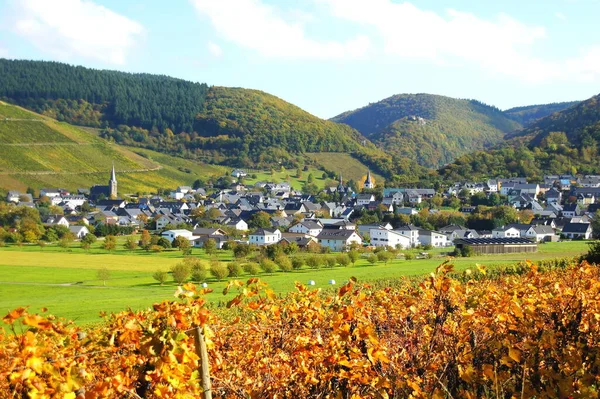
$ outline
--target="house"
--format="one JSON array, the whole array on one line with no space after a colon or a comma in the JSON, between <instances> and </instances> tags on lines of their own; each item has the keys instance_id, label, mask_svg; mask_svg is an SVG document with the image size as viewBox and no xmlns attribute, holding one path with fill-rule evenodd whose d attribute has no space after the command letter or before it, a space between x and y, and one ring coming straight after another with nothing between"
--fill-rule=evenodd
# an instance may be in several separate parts
<instances>
[{"instance_id":1,"label":"house","mask_svg":"<svg viewBox=\"0 0 600 399\"><path fill-rule=\"evenodd\" d=\"M354 230L342 229L323 229L317 238L321 246L328 247L331 251L338 252L346 249L353 244L358 245L362 245L362 239L358 233Z\"/></svg>"},{"instance_id":2,"label":"house","mask_svg":"<svg viewBox=\"0 0 600 399\"><path fill-rule=\"evenodd\" d=\"M260 246L272 245L278 243L281 239L282 235L279 229L272 230L268 229L257 229L255 232L249 235L249 244L252 244Z\"/></svg>"},{"instance_id":3,"label":"house","mask_svg":"<svg viewBox=\"0 0 600 399\"><path fill-rule=\"evenodd\" d=\"M411 243L411 238L400 233L395 231L382 228L371 228L369 231L370 241L370 245L378 247L384 247L388 246L394 248L410 248L412 244Z\"/></svg>"},{"instance_id":4,"label":"house","mask_svg":"<svg viewBox=\"0 0 600 399\"><path fill-rule=\"evenodd\" d=\"M547 225L543 225L535 226L532 225L527 231L524 236L525 237L533 240L537 242L541 242L554 241L558 238L555 233L551 226Z\"/></svg>"},{"instance_id":5,"label":"house","mask_svg":"<svg viewBox=\"0 0 600 399\"><path fill-rule=\"evenodd\" d=\"M386 225L377 225L373 224L367 225L368 224L362 225L358 225L358 233L362 235L369 234L371 229L380 229L393 230L393 226L389 223L384 224Z\"/></svg>"},{"instance_id":6,"label":"house","mask_svg":"<svg viewBox=\"0 0 600 399\"><path fill-rule=\"evenodd\" d=\"M69 226L69 229L71 233L73 233L76 238L77 239L81 239L86 236L89 232L88 228L85 226L74 225L76 226Z\"/></svg>"},{"instance_id":7,"label":"house","mask_svg":"<svg viewBox=\"0 0 600 399\"><path fill-rule=\"evenodd\" d=\"M244 170L240 169L236 169L231 173L231 177L232 176L236 178L246 177L247 176L247 172Z\"/></svg>"},{"instance_id":8,"label":"house","mask_svg":"<svg viewBox=\"0 0 600 399\"><path fill-rule=\"evenodd\" d=\"M62 215L48 215L42 218L42 224L46 226L54 226L59 225L64 226L68 228L70 224L69 223L67 219Z\"/></svg>"},{"instance_id":9,"label":"house","mask_svg":"<svg viewBox=\"0 0 600 399\"><path fill-rule=\"evenodd\" d=\"M310 221L306 221L300 222L296 224L289 229L289 232L296 233L304 234L315 237L319 235L319 233L323 230L323 226L320 222L316 221Z\"/></svg>"},{"instance_id":10,"label":"house","mask_svg":"<svg viewBox=\"0 0 600 399\"><path fill-rule=\"evenodd\" d=\"M565 217L573 217L581 215L581 210L578 204L565 204L562 211L562 216Z\"/></svg>"},{"instance_id":11,"label":"house","mask_svg":"<svg viewBox=\"0 0 600 399\"><path fill-rule=\"evenodd\" d=\"M224 226L240 231L244 231L248 230L248 225L244 220L240 219L229 219L225 224L224 222Z\"/></svg>"},{"instance_id":12,"label":"house","mask_svg":"<svg viewBox=\"0 0 600 399\"><path fill-rule=\"evenodd\" d=\"M497 193L499 189L498 185L498 181L494 179L490 179L486 181L487 191L490 193Z\"/></svg>"},{"instance_id":13,"label":"house","mask_svg":"<svg viewBox=\"0 0 600 399\"><path fill-rule=\"evenodd\" d=\"M292 234L286 233L278 244L285 246L294 243L301 249L307 249L313 251L317 251L320 247L316 238L317 237L309 237L311 236Z\"/></svg>"},{"instance_id":14,"label":"house","mask_svg":"<svg viewBox=\"0 0 600 399\"><path fill-rule=\"evenodd\" d=\"M549 189L545 194L545 199L546 197L547 204L560 204L562 200L562 192L557 189L553 187L553 188Z\"/></svg>"},{"instance_id":15,"label":"house","mask_svg":"<svg viewBox=\"0 0 600 399\"><path fill-rule=\"evenodd\" d=\"M571 222L566 224L562 230L562 234L567 238L574 239L590 239L592 234L592 228L590 223L575 223Z\"/></svg>"},{"instance_id":16,"label":"house","mask_svg":"<svg viewBox=\"0 0 600 399\"><path fill-rule=\"evenodd\" d=\"M218 235L225 236L226 232L223 230L219 228L195 228L192 232L194 236L207 236Z\"/></svg>"},{"instance_id":17,"label":"house","mask_svg":"<svg viewBox=\"0 0 600 399\"><path fill-rule=\"evenodd\" d=\"M521 236L521 231L515 227L503 226L492 230L492 238L520 238Z\"/></svg>"},{"instance_id":18,"label":"house","mask_svg":"<svg viewBox=\"0 0 600 399\"><path fill-rule=\"evenodd\" d=\"M213 235L204 235L199 237L195 236L191 241L193 246L199 248L203 248L205 243L210 239L214 241L217 249L222 249L226 242L227 242L231 239L228 236L219 234Z\"/></svg>"},{"instance_id":19,"label":"house","mask_svg":"<svg viewBox=\"0 0 600 399\"><path fill-rule=\"evenodd\" d=\"M372 194L367 194L359 194L356 198L356 205L359 206L366 206L370 204L371 202L375 201L375 196Z\"/></svg>"},{"instance_id":20,"label":"house","mask_svg":"<svg viewBox=\"0 0 600 399\"><path fill-rule=\"evenodd\" d=\"M8 191L7 195L6 196L6 201L9 202L19 203L20 201L21 193L17 191Z\"/></svg>"},{"instance_id":21,"label":"house","mask_svg":"<svg viewBox=\"0 0 600 399\"><path fill-rule=\"evenodd\" d=\"M172 243L176 237L182 236L182 237L186 238L190 241L194 239L194 236L192 232L188 230L180 229L176 229L178 230L167 230L160 235L170 241Z\"/></svg>"},{"instance_id":22,"label":"house","mask_svg":"<svg viewBox=\"0 0 600 399\"><path fill-rule=\"evenodd\" d=\"M451 241L448 240L448 236L440 232L428 230L419 230L419 241L421 245L430 245L435 248L442 247L446 247L451 245Z\"/></svg>"},{"instance_id":23,"label":"house","mask_svg":"<svg viewBox=\"0 0 600 399\"><path fill-rule=\"evenodd\" d=\"M413 225L408 225L402 226L394 230L397 232L406 236L410 237L411 241L411 246L415 246L419 245L419 228Z\"/></svg>"},{"instance_id":24,"label":"house","mask_svg":"<svg viewBox=\"0 0 600 399\"><path fill-rule=\"evenodd\" d=\"M61 196L61 194L66 191L64 189L56 188L43 188L41 189L40 190L40 198L45 196L50 198L57 197Z\"/></svg>"}]
</instances>

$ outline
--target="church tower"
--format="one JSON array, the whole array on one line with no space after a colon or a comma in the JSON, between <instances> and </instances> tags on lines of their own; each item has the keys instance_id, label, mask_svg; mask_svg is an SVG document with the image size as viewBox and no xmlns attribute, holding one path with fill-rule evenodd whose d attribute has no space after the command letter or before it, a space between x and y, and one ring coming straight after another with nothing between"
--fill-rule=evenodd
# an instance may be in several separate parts
<instances>
[{"instance_id":1,"label":"church tower","mask_svg":"<svg viewBox=\"0 0 600 399\"><path fill-rule=\"evenodd\" d=\"M116 199L117 197L117 181L115 172L114 161L111 174L111 177L108 184L110 196L111 199Z\"/></svg>"},{"instance_id":2,"label":"church tower","mask_svg":"<svg viewBox=\"0 0 600 399\"><path fill-rule=\"evenodd\" d=\"M370 189L375 188L375 185L373 180L371 176L370 170L369 170L365 181L364 184L364 188L366 189Z\"/></svg>"}]
</instances>

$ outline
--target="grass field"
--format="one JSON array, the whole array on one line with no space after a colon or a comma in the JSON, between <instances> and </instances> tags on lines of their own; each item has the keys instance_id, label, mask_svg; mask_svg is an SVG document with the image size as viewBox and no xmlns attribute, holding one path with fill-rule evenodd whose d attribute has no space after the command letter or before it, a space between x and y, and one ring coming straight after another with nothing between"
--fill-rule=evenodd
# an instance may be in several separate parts
<instances>
[{"instance_id":1,"label":"grass field","mask_svg":"<svg viewBox=\"0 0 600 399\"><path fill-rule=\"evenodd\" d=\"M314 179L313 183L320 189L324 188L327 184L336 185L335 181L328 179L322 179L323 171L314 168L310 168L306 171L302 171L301 177L296 177L297 169L288 169L284 171L277 169L272 175L270 171L256 172L249 172L249 175L255 174L257 178L252 178L249 176L244 179L244 184L248 185L252 185L259 181L270 182L274 182L276 183L289 181L289 182L293 189L300 190L304 184L306 184L309 174L312 174Z\"/></svg>"},{"instance_id":2,"label":"grass field","mask_svg":"<svg viewBox=\"0 0 600 399\"><path fill-rule=\"evenodd\" d=\"M73 320L81 324L93 323L99 320L98 315L101 311L114 312L128 308L142 309L164 299L172 298L176 287L172 280L161 287L151 276L158 268L167 271L173 265L182 260L181 252L173 250L158 254L148 253L142 250L128 251L122 248L124 238L120 238L119 248L111 253L101 250L99 242L88 252L82 251L75 242L69 251L50 244L42 249L37 246L8 246L0 249L0 316L17 306L30 306L34 312L45 306L53 314ZM433 271L435 267L446 259L439 250L432 250L433 259L395 260L385 265L381 262L371 266L365 259L360 259L355 266L328 268L314 270L305 268L298 271L259 276L277 293L285 293L293 290L296 281L304 283L314 279L318 288L330 287L328 281L333 278L339 285L353 276L362 281L397 278L401 276L422 275ZM534 261L544 259L575 256L585 252L588 246L584 241L541 244L538 253L472 257L453 259L457 270L469 269L477 263L489 266L514 263L527 259ZM220 293L227 283L209 280L209 285L215 291L207 296L211 302L222 303L234 294L225 297ZM110 277L105 286L97 277L97 271L103 268L110 270ZM232 253L222 250L218 255L219 260L227 262L232 260ZM203 250L193 249L193 255L208 259ZM241 276L242 281L250 276Z\"/></svg>"},{"instance_id":3,"label":"grass field","mask_svg":"<svg viewBox=\"0 0 600 399\"><path fill-rule=\"evenodd\" d=\"M357 182L361 180L361 178L367 175L368 167L350 155L345 153L309 153L306 155L327 169L336 173L341 172L345 183L346 182L351 179ZM382 176L372 173L373 178L375 179L376 183L382 183L386 180Z\"/></svg>"}]
</instances>

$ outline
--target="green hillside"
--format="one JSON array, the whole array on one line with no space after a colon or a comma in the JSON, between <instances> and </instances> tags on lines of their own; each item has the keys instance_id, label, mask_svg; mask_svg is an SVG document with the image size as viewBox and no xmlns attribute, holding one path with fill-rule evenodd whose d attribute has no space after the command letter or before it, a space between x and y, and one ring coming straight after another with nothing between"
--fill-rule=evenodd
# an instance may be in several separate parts
<instances>
[{"instance_id":1,"label":"green hillside","mask_svg":"<svg viewBox=\"0 0 600 399\"><path fill-rule=\"evenodd\" d=\"M435 167L445 164L470 151L486 148L501 142L506 134L520 128L518 123L508 118L498 109L473 100L463 100L428 94L403 94L393 96L354 111L344 113L331 120L347 124L356 129L369 138L380 148L391 154L413 160L424 166Z\"/></svg>"},{"instance_id":2,"label":"green hillside","mask_svg":"<svg viewBox=\"0 0 600 399\"><path fill-rule=\"evenodd\" d=\"M137 74L104 70L98 70L55 62L0 59L0 99L6 99L42 114L74 124L96 127L107 125L116 126L121 124L159 130L170 129L177 132L184 131L191 132L195 115L201 110L208 87L204 84L190 82L161 75Z\"/></svg>"},{"instance_id":3,"label":"green hillside","mask_svg":"<svg viewBox=\"0 0 600 399\"><path fill-rule=\"evenodd\" d=\"M154 192L159 188L169 188L184 184L190 184L199 176L223 174L227 169L223 167L209 165L140 149L131 149L108 142L88 132L63 122L59 122L33 113L12 105L0 103L0 192L13 189L24 191L28 186L36 189L47 187L63 187L68 189L87 188L94 184L105 184L108 179L109 171L114 161L118 176L120 193Z\"/></svg>"},{"instance_id":4,"label":"green hillside","mask_svg":"<svg viewBox=\"0 0 600 399\"><path fill-rule=\"evenodd\" d=\"M600 108L600 94L569 108L541 119L499 148L488 151L479 151L463 156L441 170L440 174L447 179L457 179L502 176L524 176L539 180L546 174L571 173L594 174L600 173Z\"/></svg>"},{"instance_id":5,"label":"green hillside","mask_svg":"<svg viewBox=\"0 0 600 399\"><path fill-rule=\"evenodd\" d=\"M516 107L503 111L508 117L516 121L522 125L527 126L540 119L573 106L579 103L579 101L575 101L571 102L565 102L535 105Z\"/></svg>"}]
</instances>

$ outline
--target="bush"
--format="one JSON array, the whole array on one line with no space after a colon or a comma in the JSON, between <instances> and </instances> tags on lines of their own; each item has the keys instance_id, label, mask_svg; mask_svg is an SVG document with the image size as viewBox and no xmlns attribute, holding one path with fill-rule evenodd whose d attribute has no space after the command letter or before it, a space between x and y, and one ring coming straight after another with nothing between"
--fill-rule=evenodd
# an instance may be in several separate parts
<instances>
[{"instance_id":1,"label":"bush","mask_svg":"<svg viewBox=\"0 0 600 399\"><path fill-rule=\"evenodd\" d=\"M322 264L321 256L313 255L306 258L306 265L311 268L314 269L319 269Z\"/></svg>"},{"instance_id":2,"label":"bush","mask_svg":"<svg viewBox=\"0 0 600 399\"><path fill-rule=\"evenodd\" d=\"M250 275L255 275L259 274L261 269L260 268L259 264L254 262L247 262L249 263L244 263L242 266L243 270Z\"/></svg>"},{"instance_id":3,"label":"bush","mask_svg":"<svg viewBox=\"0 0 600 399\"><path fill-rule=\"evenodd\" d=\"M134 250L136 249L138 245L136 241L133 237L128 237L124 245L124 248L128 250Z\"/></svg>"},{"instance_id":4,"label":"bush","mask_svg":"<svg viewBox=\"0 0 600 399\"><path fill-rule=\"evenodd\" d=\"M414 255L409 253L405 253L404 257L406 261L407 260L411 260L414 259Z\"/></svg>"},{"instance_id":5,"label":"bush","mask_svg":"<svg viewBox=\"0 0 600 399\"><path fill-rule=\"evenodd\" d=\"M350 257L346 254L340 254L336 256L336 262L342 266L347 267L350 263Z\"/></svg>"},{"instance_id":6,"label":"bush","mask_svg":"<svg viewBox=\"0 0 600 399\"><path fill-rule=\"evenodd\" d=\"M466 257L471 257L475 255L475 252L472 247L467 245L468 246L464 246L461 250L461 256Z\"/></svg>"},{"instance_id":7,"label":"bush","mask_svg":"<svg viewBox=\"0 0 600 399\"><path fill-rule=\"evenodd\" d=\"M356 250L353 249L348 252L348 254L347 254L352 264L354 265L359 258L360 257L360 253Z\"/></svg>"},{"instance_id":8,"label":"bush","mask_svg":"<svg viewBox=\"0 0 600 399\"><path fill-rule=\"evenodd\" d=\"M297 270L301 269L304 264L304 262L303 258L299 257L295 257L291 259L292 264L292 268L295 270Z\"/></svg>"},{"instance_id":9,"label":"bush","mask_svg":"<svg viewBox=\"0 0 600 399\"><path fill-rule=\"evenodd\" d=\"M190 256L184 258L184 263L190 268L191 276L191 280L197 282L202 282L206 280L208 274L208 270L205 263L200 260L200 259Z\"/></svg>"},{"instance_id":10,"label":"bush","mask_svg":"<svg viewBox=\"0 0 600 399\"><path fill-rule=\"evenodd\" d=\"M164 237L159 237L161 238L158 238L156 246L157 244L165 249L168 249L172 247L170 241Z\"/></svg>"},{"instance_id":11,"label":"bush","mask_svg":"<svg viewBox=\"0 0 600 399\"><path fill-rule=\"evenodd\" d=\"M229 276L229 271L227 266L220 262L216 263L213 263L211 266L210 271L213 276L219 281Z\"/></svg>"},{"instance_id":12,"label":"bush","mask_svg":"<svg viewBox=\"0 0 600 399\"><path fill-rule=\"evenodd\" d=\"M161 252L165 249L162 246L158 245L151 245L149 248L150 251L157 253Z\"/></svg>"},{"instance_id":13,"label":"bush","mask_svg":"<svg viewBox=\"0 0 600 399\"><path fill-rule=\"evenodd\" d=\"M374 264L378 261L378 256L373 253L372 253L367 257L367 261L371 264L373 265Z\"/></svg>"},{"instance_id":14,"label":"bush","mask_svg":"<svg viewBox=\"0 0 600 399\"><path fill-rule=\"evenodd\" d=\"M328 268L333 268L336 264L336 258L332 256L329 256L325 258L325 262Z\"/></svg>"},{"instance_id":15,"label":"bush","mask_svg":"<svg viewBox=\"0 0 600 399\"><path fill-rule=\"evenodd\" d=\"M293 268L292 263L289 257L285 255L281 254L280 255L276 257L275 261L276 263L283 272L290 272Z\"/></svg>"},{"instance_id":16,"label":"bush","mask_svg":"<svg viewBox=\"0 0 600 399\"><path fill-rule=\"evenodd\" d=\"M171 268L172 275L175 282L180 285L184 283L189 278L191 273L191 269L189 265L188 265L183 262L182 262L175 265Z\"/></svg>"},{"instance_id":17,"label":"bush","mask_svg":"<svg viewBox=\"0 0 600 399\"><path fill-rule=\"evenodd\" d=\"M95 235L88 233L81 239L81 242L84 242L90 244L90 245L95 243L97 241L97 237Z\"/></svg>"},{"instance_id":18,"label":"bush","mask_svg":"<svg viewBox=\"0 0 600 399\"><path fill-rule=\"evenodd\" d=\"M260 266L264 272L268 274L272 274L277 271L278 267L276 263L271 260L267 258L265 258L260 262Z\"/></svg>"},{"instance_id":19,"label":"bush","mask_svg":"<svg viewBox=\"0 0 600 399\"><path fill-rule=\"evenodd\" d=\"M152 276L156 281L160 283L161 286L165 283L168 277L168 276L167 272L161 270L157 270Z\"/></svg>"},{"instance_id":20,"label":"bush","mask_svg":"<svg viewBox=\"0 0 600 399\"><path fill-rule=\"evenodd\" d=\"M232 277L238 277L242 275L243 271L243 269L241 265L237 262L231 262L227 264L227 268L229 272L229 276Z\"/></svg>"},{"instance_id":21,"label":"bush","mask_svg":"<svg viewBox=\"0 0 600 399\"><path fill-rule=\"evenodd\" d=\"M250 245L246 244L237 244L233 249L234 256L237 258L242 258L246 257L251 253L251 249Z\"/></svg>"}]
</instances>

